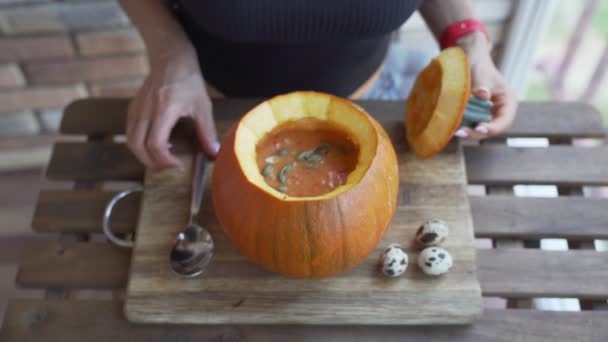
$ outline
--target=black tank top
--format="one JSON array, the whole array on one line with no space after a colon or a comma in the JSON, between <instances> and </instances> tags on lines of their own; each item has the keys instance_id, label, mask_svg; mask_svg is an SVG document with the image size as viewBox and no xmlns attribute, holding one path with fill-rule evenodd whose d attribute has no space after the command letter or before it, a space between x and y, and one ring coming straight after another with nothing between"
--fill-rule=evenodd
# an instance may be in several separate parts
<instances>
[{"instance_id":1,"label":"black tank top","mask_svg":"<svg viewBox=\"0 0 608 342\"><path fill-rule=\"evenodd\" d=\"M206 80L227 96L269 96L296 90L317 90L344 96L350 95L370 77L381 64L387 51L392 32L408 19L418 7L421 0L175 0L174 7L177 16L197 51L201 69Z\"/></svg>"}]
</instances>

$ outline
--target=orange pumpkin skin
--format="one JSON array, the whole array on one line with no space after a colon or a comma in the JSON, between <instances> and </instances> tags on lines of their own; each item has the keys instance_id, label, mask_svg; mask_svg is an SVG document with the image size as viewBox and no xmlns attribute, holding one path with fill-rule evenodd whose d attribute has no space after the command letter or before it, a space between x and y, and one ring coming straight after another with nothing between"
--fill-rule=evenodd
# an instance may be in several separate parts
<instances>
[{"instance_id":1,"label":"orange pumpkin skin","mask_svg":"<svg viewBox=\"0 0 608 342\"><path fill-rule=\"evenodd\" d=\"M242 255L270 270L290 277L315 278L330 276L353 268L372 252L391 223L397 205L398 181L397 158L390 140L381 126L359 107L345 100L326 94L310 92L298 92L282 96L296 96L311 97L326 96L340 105L365 118L374 129L376 142L375 155L360 181L344 192L324 199L305 199L291 198L287 200L263 189L248 179L237 157L235 138L240 122L234 125L225 139L216 160L212 181L212 196L216 215L227 237Z\"/></svg>"},{"instance_id":2,"label":"orange pumpkin skin","mask_svg":"<svg viewBox=\"0 0 608 342\"><path fill-rule=\"evenodd\" d=\"M420 73L408 98L405 115L406 127L406 137L414 153L421 159L428 159L443 149L451 139L454 133L459 127L470 96L471 83L468 60L463 50L458 47L452 47L444 50Z\"/></svg>"}]
</instances>

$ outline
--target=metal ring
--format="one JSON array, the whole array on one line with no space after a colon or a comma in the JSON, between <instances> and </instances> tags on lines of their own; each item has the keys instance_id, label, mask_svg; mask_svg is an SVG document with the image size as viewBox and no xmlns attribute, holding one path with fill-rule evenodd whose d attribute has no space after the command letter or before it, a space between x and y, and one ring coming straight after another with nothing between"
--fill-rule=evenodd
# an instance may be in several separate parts
<instances>
[{"instance_id":1,"label":"metal ring","mask_svg":"<svg viewBox=\"0 0 608 342\"><path fill-rule=\"evenodd\" d=\"M128 248L132 248L134 244L133 241L118 238L112 231L110 224L110 219L112 211L114 207L118 201L132 193L137 192L142 192L143 190L142 186L138 186L131 189L125 190L115 195L110 201L105 208L103 216L102 226L104 235L113 243L118 246Z\"/></svg>"}]
</instances>

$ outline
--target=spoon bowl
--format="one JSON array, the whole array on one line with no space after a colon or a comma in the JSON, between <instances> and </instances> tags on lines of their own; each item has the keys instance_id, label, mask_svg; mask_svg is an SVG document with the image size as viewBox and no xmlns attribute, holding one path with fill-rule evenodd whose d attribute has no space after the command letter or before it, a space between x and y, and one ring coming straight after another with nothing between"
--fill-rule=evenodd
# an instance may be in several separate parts
<instances>
[{"instance_id":1,"label":"spoon bowl","mask_svg":"<svg viewBox=\"0 0 608 342\"><path fill-rule=\"evenodd\" d=\"M194 277L203 273L206 269L212 258L214 249L214 241L208 231L199 225L192 224L178 234L170 254L170 264L173 271L180 275L188 277Z\"/></svg>"},{"instance_id":2,"label":"spoon bowl","mask_svg":"<svg viewBox=\"0 0 608 342\"><path fill-rule=\"evenodd\" d=\"M195 160L193 175L190 217L187 227L178 234L169 255L169 261L171 269L177 274L186 277L194 277L200 275L205 271L213 256L214 246L214 242L210 233L198 224L198 216L203 196L206 161L201 153L197 153Z\"/></svg>"}]
</instances>

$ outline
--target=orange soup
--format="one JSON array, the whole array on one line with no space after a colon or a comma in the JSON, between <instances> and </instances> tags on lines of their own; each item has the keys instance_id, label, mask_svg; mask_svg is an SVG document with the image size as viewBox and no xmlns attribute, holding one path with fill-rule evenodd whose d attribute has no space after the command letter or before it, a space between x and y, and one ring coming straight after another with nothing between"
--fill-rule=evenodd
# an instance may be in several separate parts
<instances>
[{"instance_id":1,"label":"orange soup","mask_svg":"<svg viewBox=\"0 0 608 342\"><path fill-rule=\"evenodd\" d=\"M257 159L257 164L268 185L290 196L299 197L319 196L332 191L338 187L345 184L348 174L355 169L358 159L359 148L346 132L324 121L312 118L306 118L288 122L277 127L259 142L256 147Z\"/></svg>"}]
</instances>

